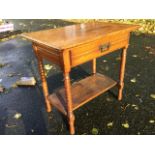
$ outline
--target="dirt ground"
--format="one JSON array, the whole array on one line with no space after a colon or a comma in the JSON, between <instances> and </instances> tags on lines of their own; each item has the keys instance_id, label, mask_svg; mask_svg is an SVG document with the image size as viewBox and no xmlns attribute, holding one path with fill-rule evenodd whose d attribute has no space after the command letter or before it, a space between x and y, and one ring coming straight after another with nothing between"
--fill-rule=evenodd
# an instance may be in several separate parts
<instances>
[{"instance_id":1,"label":"dirt ground","mask_svg":"<svg viewBox=\"0 0 155 155\"><path fill-rule=\"evenodd\" d=\"M128 50L125 79L125 84L123 96L123 100L120 102L116 99L117 93L117 87L101 95L74 112L76 119L75 124L76 134L80 135L83 134L116 135L155 134L155 56L155 35L139 34L140 35L131 34L130 45ZM65 117L62 116L54 107L52 113L47 113L45 109L43 96L41 87L41 83L37 68L37 62L32 50L31 44L32 43L18 36L15 36L11 39L0 42L0 84L6 88L4 93L0 93L0 134L3 135L23 135L28 134L43 135L47 134L52 135L57 135L59 134L64 135L69 134L68 128ZM23 32L26 32L59 27L72 24L75 24L73 23L61 20L7 20L15 23L15 30ZM103 57L97 60L97 72L105 74L118 81L120 58L120 50L116 52ZM63 78L61 70L55 65L47 61L43 64L51 66L50 70L47 70L47 76L50 94L57 88L63 86ZM91 74L90 63L87 63L73 69L71 74L72 82L73 82ZM37 85L33 87L15 87L14 84L21 76L34 76L37 80Z\"/></svg>"}]
</instances>

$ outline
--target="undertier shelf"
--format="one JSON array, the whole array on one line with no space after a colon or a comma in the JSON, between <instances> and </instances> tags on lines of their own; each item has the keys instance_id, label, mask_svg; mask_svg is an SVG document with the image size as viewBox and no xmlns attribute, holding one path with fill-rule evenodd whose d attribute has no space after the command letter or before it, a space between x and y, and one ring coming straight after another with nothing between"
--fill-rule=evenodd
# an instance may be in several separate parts
<instances>
[{"instance_id":1,"label":"undertier shelf","mask_svg":"<svg viewBox=\"0 0 155 155\"><path fill-rule=\"evenodd\" d=\"M72 100L73 106L73 110L75 110L89 101L93 99L99 95L105 92L113 87L117 84L117 82L106 76L98 73L95 74L90 76L77 82L74 82L71 87ZM52 94L48 96L48 98L51 104L55 107L61 112L66 115L67 115L67 105L66 101L65 90L64 88L61 88Z\"/></svg>"}]
</instances>

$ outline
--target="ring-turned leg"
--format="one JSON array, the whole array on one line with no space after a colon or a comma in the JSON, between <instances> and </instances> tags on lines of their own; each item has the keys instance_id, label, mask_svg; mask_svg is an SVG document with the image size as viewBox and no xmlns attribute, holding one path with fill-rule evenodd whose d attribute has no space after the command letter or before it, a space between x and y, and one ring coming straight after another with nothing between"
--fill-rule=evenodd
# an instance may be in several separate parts
<instances>
[{"instance_id":1,"label":"ring-turned leg","mask_svg":"<svg viewBox=\"0 0 155 155\"><path fill-rule=\"evenodd\" d=\"M92 62L92 73L95 74L96 74L96 59L93 59Z\"/></svg>"},{"instance_id":2,"label":"ring-turned leg","mask_svg":"<svg viewBox=\"0 0 155 155\"><path fill-rule=\"evenodd\" d=\"M75 133L74 124L75 117L74 116L72 106L72 102L71 87L70 78L69 73L64 73L64 82L66 95L67 105L67 112L69 124L70 130L70 134L74 134Z\"/></svg>"},{"instance_id":3,"label":"ring-turned leg","mask_svg":"<svg viewBox=\"0 0 155 155\"><path fill-rule=\"evenodd\" d=\"M119 89L118 96L118 100L122 100L122 95L124 84L124 80L125 68L126 60L127 48L129 47L127 47L123 48L123 49L121 57L121 64L120 68L119 83Z\"/></svg>"},{"instance_id":4,"label":"ring-turned leg","mask_svg":"<svg viewBox=\"0 0 155 155\"><path fill-rule=\"evenodd\" d=\"M43 65L43 61L41 57L38 56L37 58L38 60L38 66L39 70L42 83L42 87L45 100L47 112L51 112L52 108L50 103L48 99L47 98L49 94L48 89L46 78Z\"/></svg>"},{"instance_id":5,"label":"ring-turned leg","mask_svg":"<svg viewBox=\"0 0 155 155\"><path fill-rule=\"evenodd\" d=\"M46 106L46 108L47 112L51 112L52 108L50 103L48 99L47 98L48 94L49 95L47 83L45 74L43 64L43 60L41 56L39 56L37 48L37 45L36 47L33 43L32 46L38 61L38 67L40 75L40 76L42 83L42 87L45 100Z\"/></svg>"}]
</instances>

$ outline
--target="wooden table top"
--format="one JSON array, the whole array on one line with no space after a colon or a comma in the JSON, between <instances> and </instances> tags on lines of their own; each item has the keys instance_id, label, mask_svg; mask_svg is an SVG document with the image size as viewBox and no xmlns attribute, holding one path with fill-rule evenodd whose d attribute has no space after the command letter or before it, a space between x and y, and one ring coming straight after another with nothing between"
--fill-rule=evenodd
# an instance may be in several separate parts
<instances>
[{"instance_id":1,"label":"wooden table top","mask_svg":"<svg viewBox=\"0 0 155 155\"><path fill-rule=\"evenodd\" d=\"M118 33L121 31L129 32L135 30L140 27L137 25L122 24L114 23L102 23L97 22L93 23L88 23L72 25L54 29L44 30L39 31L35 32L27 33L22 34L22 36L34 42L44 45L60 50L66 49L80 45L100 38L114 33Z\"/></svg>"}]
</instances>

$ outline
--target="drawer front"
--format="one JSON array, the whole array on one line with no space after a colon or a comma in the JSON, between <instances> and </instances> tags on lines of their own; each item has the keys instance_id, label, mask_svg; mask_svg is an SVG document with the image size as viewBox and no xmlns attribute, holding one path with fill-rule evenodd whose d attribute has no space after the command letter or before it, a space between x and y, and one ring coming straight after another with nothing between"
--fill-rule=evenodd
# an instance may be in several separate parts
<instances>
[{"instance_id":1,"label":"drawer front","mask_svg":"<svg viewBox=\"0 0 155 155\"><path fill-rule=\"evenodd\" d=\"M53 62L54 63L59 65L60 63L60 58L59 51L56 50L45 46L39 44L35 44L37 47L38 54L42 57L48 60Z\"/></svg>"},{"instance_id":2,"label":"drawer front","mask_svg":"<svg viewBox=\"0 0 155 155\"><path fill-rule=\"evenodd\" d=\"M73 67L88 61L92 60L94 58L100 57L107 54L112 52L118 49L122 48L128 44L129 38L129 33L125 33L124 32L120 33L107 36L101 39L95 40L97 41L90 42L86 44L76 47L75 47L70 50L71 52L71 66Z\"/></svg>"}]
</instances>

